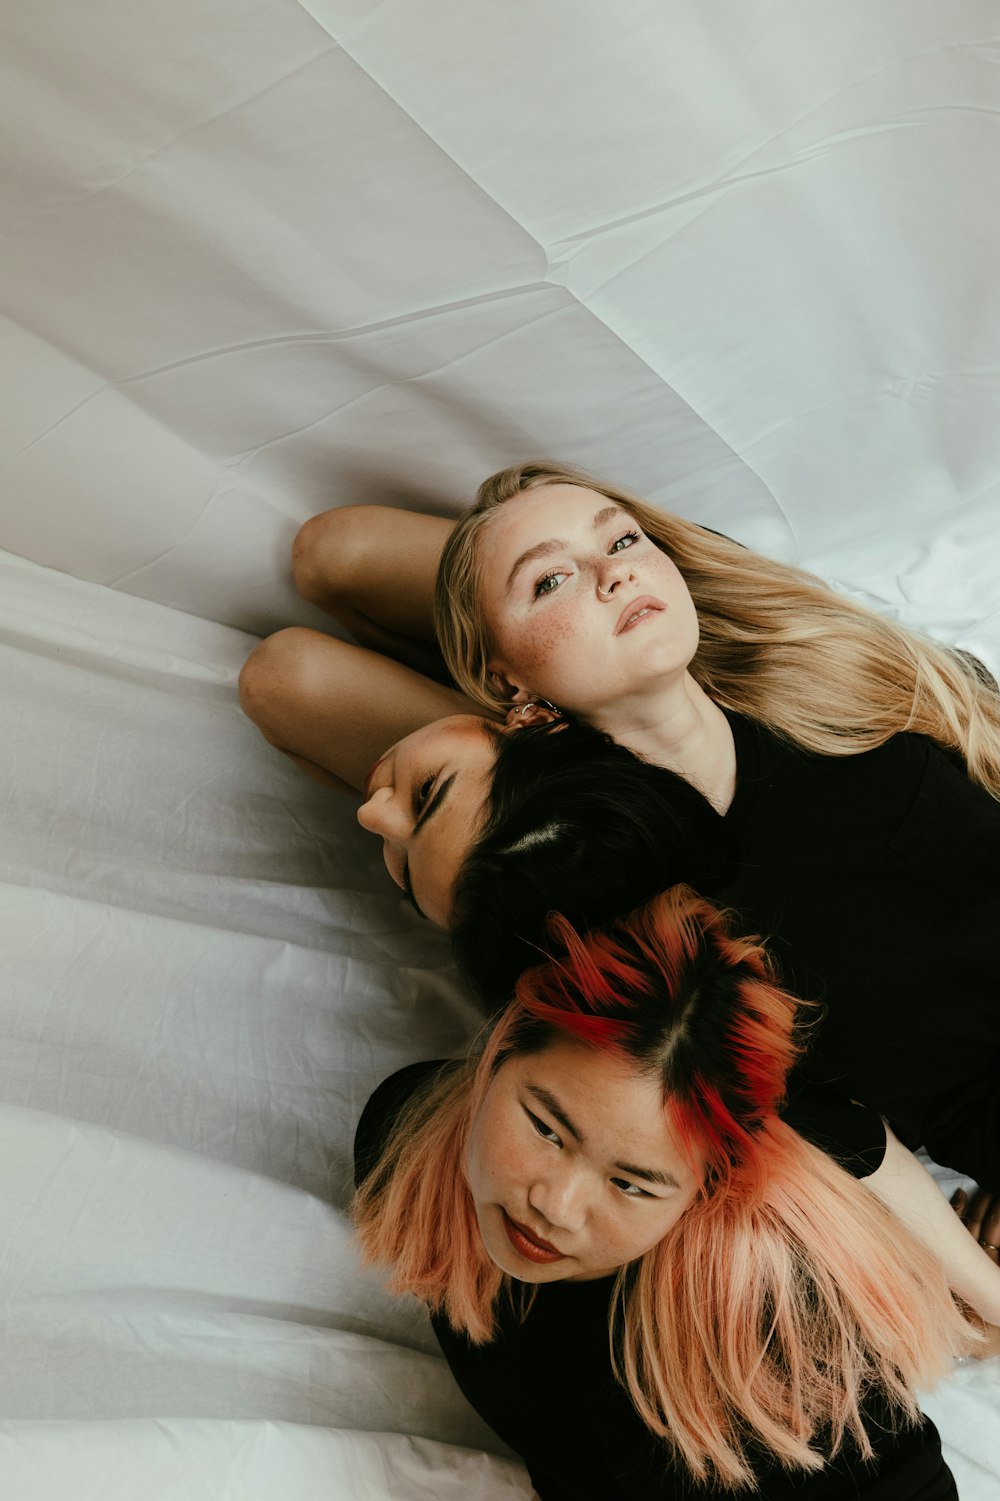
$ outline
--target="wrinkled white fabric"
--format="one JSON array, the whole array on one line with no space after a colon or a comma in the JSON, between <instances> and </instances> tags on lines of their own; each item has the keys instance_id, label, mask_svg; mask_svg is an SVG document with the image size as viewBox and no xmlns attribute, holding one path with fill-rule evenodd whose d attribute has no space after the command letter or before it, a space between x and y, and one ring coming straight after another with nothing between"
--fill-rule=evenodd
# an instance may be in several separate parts
<instances>
[{"instance_id":1,"label":"wrinkled white fabric","mask_svg":"<svg viewBox=\"0 0 1000 1501\"><path fill-rule=\"evenodd\" d=\"M527 1481L457 1393L418 1308L390 1298L356 1263L345 1218L352 1127L373 1084L405 1062L458 1049L476 1020L449 970L446 947L399 899L347 799L310 785L259 739L237 710L234 678L258 631L324 620L293 593L287 552L298 523L329 504L368 501L455 511L498 465L541 453L566 458L826 577L853 594L1000 667L1000 310L996 282L1000 24L989 0L775 0L513 0L173 0L7 0L0 13L0 362L0 770L0 1468L4 1501L209 1497L516 1497ZM966 1501L998 1501L1000 1363L966 1366L929 1402Z\"/></svg>"}]
</instances>

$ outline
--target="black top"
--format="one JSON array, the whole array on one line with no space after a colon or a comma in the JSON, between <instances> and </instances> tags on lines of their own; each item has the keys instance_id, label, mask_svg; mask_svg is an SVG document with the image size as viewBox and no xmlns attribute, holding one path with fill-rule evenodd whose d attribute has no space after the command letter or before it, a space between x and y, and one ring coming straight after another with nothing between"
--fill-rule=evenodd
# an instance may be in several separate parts
<instances>
[{"instance_id":1,"label":"black top","mask_svg":"<svg viewBox=\"0 0 1000 1501\"><path fill-rule=\"evenodd\" d=\"M782 1470L760 1451L751 1457L761 1484L756 1493L695 1486L641 1421L627 1395L611 1375L608 1336L608 1305L613 1279L557 1283L541 1285L525 1320L509 1312L501 1317L499 1333L488 1345L474 1346L439 1316L432 1317L433 1327L456 1381L474 1408L504 1441L523 1456L533 1483L544 1501L709 1501L815 1501L958 1501L954 1481L942 1458L938 1433L929 1420L891 1436L884 1412L869 1404L864 1416L878 1460L867 1465L849 1448L818 1474ZM444 1064L422 1063L403 1069L384 1082L369 1100L359 1124L355 1144L355 1175L359 1183L377 1160L397 1112L414 1089Z\"/></svg>"},{"instance_id":2,"label":"black top","mask_svg":"<svg viewBox=\"0 0 1000 1501\"><path fill-rule=\"evenodd\" d=\"M737 792L724 823L741 870L720 898L738 911L745 927L762 934L792 993L826 1003L800 1074L831 1085L883 1113L908 1146L924 1145L935 1159L995 1188L1000 1181L1000 806L933 742L922 736L901 733L874 751L839 757L812 754L781 739L754 722L730 714L737 750Z\"/></svg>"}]
</instances>

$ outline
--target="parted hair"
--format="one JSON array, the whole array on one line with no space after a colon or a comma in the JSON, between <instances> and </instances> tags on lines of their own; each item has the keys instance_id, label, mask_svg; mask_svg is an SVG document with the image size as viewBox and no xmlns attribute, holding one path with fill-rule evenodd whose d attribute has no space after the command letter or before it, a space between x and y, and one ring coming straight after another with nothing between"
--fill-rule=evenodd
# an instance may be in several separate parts
<instances>
[{"instance_id":1,"label":"parted hair","mask_svg":"<svg viewBox=\"0 0 1000 1501\"><path fill-rule=\"evenodd\" d=\"M833 756L875 748L900 731L920 732L961 755L971 777L1000 798L1000 694L971 658L937 644L844 597L807 572L769 559L727 538L650 505L626 491L553 461L537 460L509 467L487 478L446 544L438 573L435 598L436 630L446 663L460 690L492 710L508 707L488 669L496 647L481 608L482 538L497 508L516 495L557 483L583 486L619 504L673 561L686 581L698 615L701 643L689 670L715 703L756 719L810 750Z\"/></svg>"},{"instance_id":2,"label":"parted hair","mask_svg":"<svg viewBox=\"0 0 1000 1501\"><path fill-rule=\"evenodd\" d=\"M721 891L736 871L723 819L692 784L668 769L649 764L603 732L577 720L531 726L495 736L496 752L484 823L456 878L448 930L458 968L488 1012L508 1002L518 976L552 947L546 924L556 908L575 930L599 926L635 908L672 885L684 883L709 896Z\"/></svg>"},{"instance_id":3,"label":"parted hair","mask_svg":"<svg viewBox=\"0 0 1000 1501\"><path fill-rule=\"evenodd\" d=\"M662 1081L665 1110L679 1139L707 1163L704 1183L692 1204L657 1246L616 1274L609 1313L609 1363L647 1426L695 1478L731 1486L755 1484L750 1455L761 1448L788 1469L818 1470L848 1440L871 1456L863 1405L877 1399L898 1426L919 1417L914 1392L933 1383L972 1341L935 1258L900 1225L866 1187L786 1125L778 1115L788 1071L799 1050L796 1002L776 986L760 945L735 935L726 917L687 888L675 888L604 930L579 933L560 917L553 924L560 955L523 974L513 1001L464 1064L438 1074L404 1106L356 1197L354 1211L364 1258L390 1267L392 1288L415 1294L476 1343L494 1339L500 1319L530 1308L531 1294L491 1262L483 1247L463 1166L468 1135L493 1077L510 1056L541 1052L553 1038L566 1034L625 1058Z\"/></svg>"}]
</instances>

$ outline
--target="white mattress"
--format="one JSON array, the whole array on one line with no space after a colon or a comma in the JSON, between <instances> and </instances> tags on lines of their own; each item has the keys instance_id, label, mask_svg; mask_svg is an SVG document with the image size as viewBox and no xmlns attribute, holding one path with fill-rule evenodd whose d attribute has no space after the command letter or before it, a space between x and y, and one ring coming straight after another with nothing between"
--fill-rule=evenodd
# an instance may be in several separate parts
<instances>
[{"instance_id":1,"label":"white mattress","mask_svg":"<svg viewBox=\"0 0 1000 1501\"><path fill-rule=\"evenodd\" d=\"M0 1467L5 1501L207 1498L506 1498L530 1494L524 1475L458 1396L418 1307L392 1300L356 1265L344 1216L353 1125L373 1083L404 1062L459 1048L474 1021L436 937L398 899L348 800L311 786L261 742L236 709L235 676L256 632L319 617L293 596L286 556L297 523L328 504L370 500L455 510L493 467L540 452L592 466L670 506L807 567L1000 668L1000 311L997 294L998 13L989 3L644 0L618 7L579 1L176 0L8 1L0 14L5 401L0 409L0 809L0 1203ZM932 1400L965 1501L1000 1498L1000 1362L967 1366Z\"/></svg>"}]
</instances>

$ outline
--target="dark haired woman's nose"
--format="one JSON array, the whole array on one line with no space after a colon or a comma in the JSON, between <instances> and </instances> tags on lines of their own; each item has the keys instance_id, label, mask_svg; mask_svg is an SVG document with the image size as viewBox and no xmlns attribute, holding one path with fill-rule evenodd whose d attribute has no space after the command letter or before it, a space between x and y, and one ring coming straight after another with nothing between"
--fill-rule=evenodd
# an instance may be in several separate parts
<instances>
[{"instance_id":1,"label":"dark haired woman's nose","mask_svg":"<svg viewBox=\"0 0 1000 1501\"><path fill-rule=\"evenodd\" d=\"M386 839L404 843L412 829L412 821L399 799L395 798L391 788L378 788L357 810L357 819L363 828Z\"/></svg>"}]
</instances>

